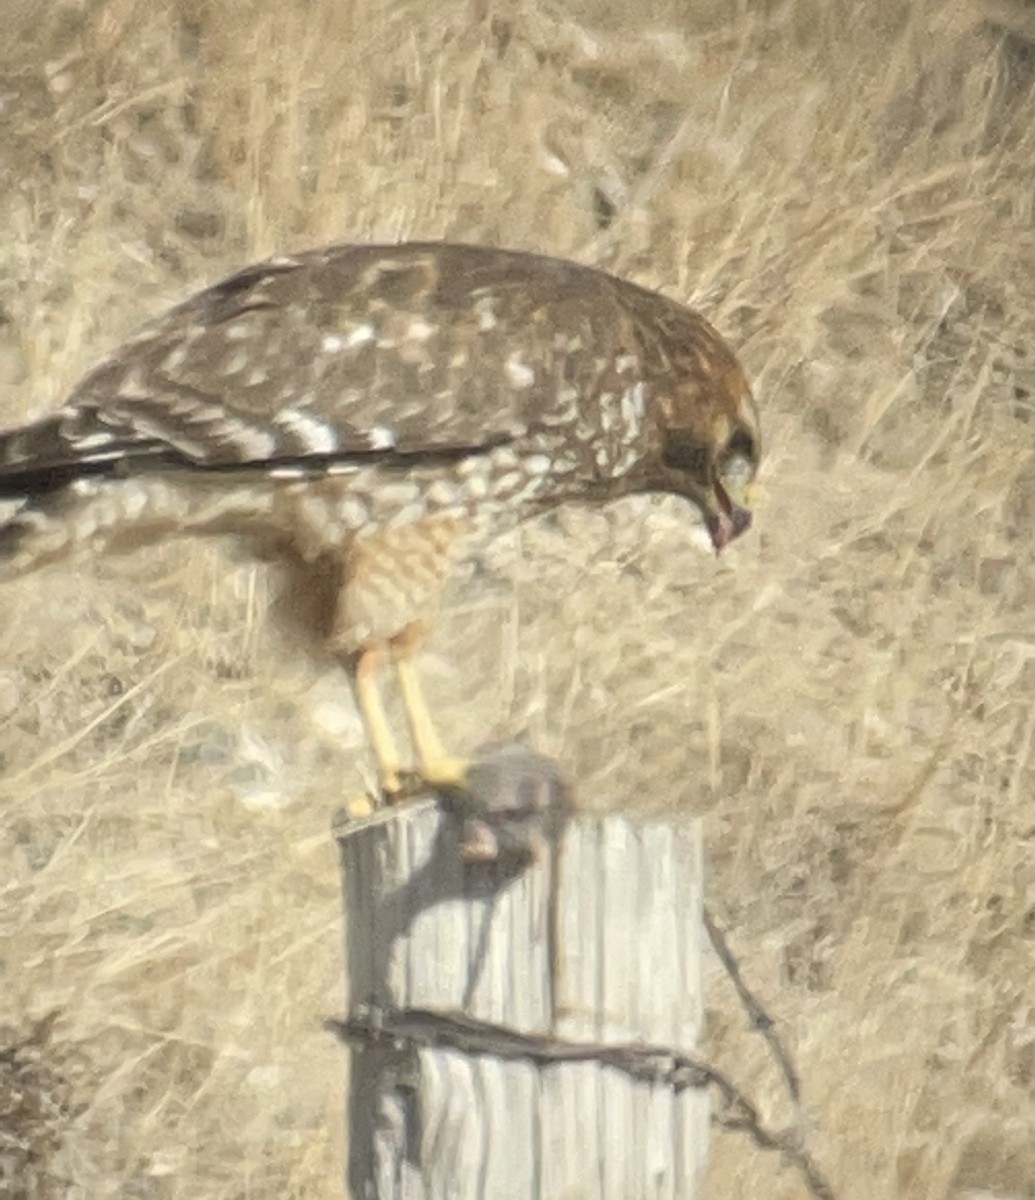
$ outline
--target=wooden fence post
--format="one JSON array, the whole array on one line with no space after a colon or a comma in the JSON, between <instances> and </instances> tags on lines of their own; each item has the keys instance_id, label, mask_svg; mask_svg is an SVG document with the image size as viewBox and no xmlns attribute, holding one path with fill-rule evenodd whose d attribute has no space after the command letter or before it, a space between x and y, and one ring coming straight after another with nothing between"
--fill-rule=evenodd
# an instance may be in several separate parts
<instances>
[{"instance_id":1,"label":"wooden fence post","mask_svg":"<svg viewBox=\"0 0 1035 1200\"><path fill-rule=\"evenodd\" d=\"M428 801L379 824L340 835L345 910L346 1030L351 1025L348 1186L351 1200L696 1200L707 1152L709 1105L705 1089L632 1075L607 1061L609 1049L643 1043L693 1054L701 1023L702 858L700 826L696 821L641 823L618 817L579 816L569 821L555 852L509 879L465 866L458 852L458 822ZM439 1020L472 1023L472 1036L437 1036ZM562 1062L538 1057L534 1048L560 1045Z\"/></svg>"}]
</instances>

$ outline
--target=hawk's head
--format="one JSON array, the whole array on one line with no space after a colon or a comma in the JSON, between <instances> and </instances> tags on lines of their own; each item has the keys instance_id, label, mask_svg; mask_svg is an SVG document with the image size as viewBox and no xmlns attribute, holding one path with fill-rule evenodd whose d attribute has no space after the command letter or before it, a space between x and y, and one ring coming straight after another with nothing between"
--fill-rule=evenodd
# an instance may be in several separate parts
<instances>
[{"instance_id":1,"label":"hawk's head","mask_svg":"<svg viewBox=\"0 0 1035 1200\"><path fill-rule=\"evenodd\" d=\"M724 346L720 355L698 357L693 371L657 401L657 418L660 435L661 475L663 489L688 498L700 509L716 553L751 526L751 513L748 503L748 489L757 472L761 452L757 411L745 374Z\"/></svg>"}]
</instances>

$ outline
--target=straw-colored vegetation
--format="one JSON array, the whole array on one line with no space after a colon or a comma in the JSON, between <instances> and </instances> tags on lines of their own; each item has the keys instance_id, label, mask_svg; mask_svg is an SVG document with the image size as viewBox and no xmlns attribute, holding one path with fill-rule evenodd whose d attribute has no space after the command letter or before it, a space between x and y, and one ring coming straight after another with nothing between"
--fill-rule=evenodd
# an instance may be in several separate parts
<instances>
[{"instance_id":1,"label":"straw-colored vegetation","mask_svg":"<svg viewBox=\"0 0 1035 1200\"><path fill-rule=\"evenodd\" d=\"M603 264L696 303L731 337L756 383L769 446L753 532L718 562L698 552L678 505L565 515L503 542L457 590L425 673L457 749L524 732L573 772L585 804L700 814L706 826L711 904L795 1056L804 1081L809 1145L844 1200L1031 1195L1033 1023L1031 990L1032 314L1030 4L557 0L6 0L0 68L0 425L57 402L82 371L140 322L199 285L272 250L349 239L443 236L529 247ZM0 594L0 1016L12 1044L57 1010L17 1070L43 1090L19 1108L0 1086L0 1193L225 1200L339 1195L343 1138L341 1056L319 1021L340 1008L341 914L329 815L370 776L357 719L342 674L293 643L277 617L277 573L231 560L221 546L180 545L18 581ZM755 1095L775 1126L791 1121L774 1069L717 969L710 972L708 1053ZM732 1134L715 1139L707 1197L800 1198L800 1178Z\"/></svg>"}]
</instances>

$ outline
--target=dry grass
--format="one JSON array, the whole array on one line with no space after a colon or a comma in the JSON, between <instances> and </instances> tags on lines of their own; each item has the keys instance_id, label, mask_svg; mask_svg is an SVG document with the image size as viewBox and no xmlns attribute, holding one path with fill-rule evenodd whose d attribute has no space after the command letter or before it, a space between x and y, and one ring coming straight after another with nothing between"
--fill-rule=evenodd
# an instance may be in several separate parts
<instances>
[{"instance_id":1,"label":"dry grass","mask_svg":"<svg viewBox=\"0 0 1035 1200\"><path fill-rule=\"evenodd\" d=\"M741 349L764 409L769 449L756 531L717 565L690 546L679 509L632 506L533 527L496 548L441 629L427 676L460 748L524 730L576 773L585 802L622 807L631 795L705 817L712 904L798 1057L816 1154L844 1200L1032 1194L1031 810L1032 412L1031 51L1020 6L789 1L785 3L337 0L283 6L268 0L10 0L0 62L0 424L49 404L142 318L227 269L272 249L335 239L439 235L533 247L603 263L701 304ZM223 548L178 548L23 581L0 597L1 1020L23 1030L56 1008L55 1055L75 1053L75 1104L32 1194L161 1198L336 1197L341 1181L341 1061L318 1021L339 1008L340 911L328 812L368 769L344 680L293 649L270 615L277 576L227 562ZM716 971L710 1001L710 1052L782 1122L777 1078ZM708 1196L800 1197L799 1179L729 1135L716 1137Z\"/></svg>"}]
</instances>

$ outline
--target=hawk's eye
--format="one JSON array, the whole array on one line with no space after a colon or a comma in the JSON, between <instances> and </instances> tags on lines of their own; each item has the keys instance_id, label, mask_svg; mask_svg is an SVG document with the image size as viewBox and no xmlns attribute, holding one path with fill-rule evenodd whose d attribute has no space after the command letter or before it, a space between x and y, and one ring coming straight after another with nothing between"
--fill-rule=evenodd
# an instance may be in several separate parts
<instances>
[{"instance_id":1,"label":"hawk's eye","mask_svg":"<svg viewBox=\"0 0 1035 1200\"><path fill-rule=\"evenodd\" d=\"M666 431L662 454L664 465L670 468L688 473L703 481L709 476L710 454L708 447L704 445L693 435L685 431L670 430Z\"/></svg>"},{"instance_id":2,"label":"hawk's eye","mask_svg":"<svg viewBox=\"0 0 1035 1200\"><path fill-rule=\"evenodd\" d=\"M749 430L742 426L737 428L731 436L721 456L725 459L743 458L747 463L754 463L757 459L757 454L754 437Z\"/></svg>"},{"instance_id":3,"label":"hawk's eye","mask_svg":"<svg viewBox=\"0 0 1035 1200\"><path fill-rule=\"evenodd\" d=\"M755 476L758 460L758 451L755 439L750 430L740 427L729 438L720 455L718 469L720 477L730 486L739 491L747 487Z\"/></svg>"}]
</instances>

